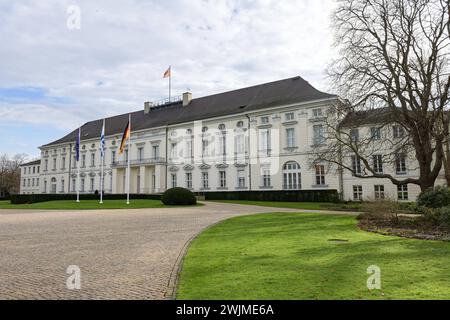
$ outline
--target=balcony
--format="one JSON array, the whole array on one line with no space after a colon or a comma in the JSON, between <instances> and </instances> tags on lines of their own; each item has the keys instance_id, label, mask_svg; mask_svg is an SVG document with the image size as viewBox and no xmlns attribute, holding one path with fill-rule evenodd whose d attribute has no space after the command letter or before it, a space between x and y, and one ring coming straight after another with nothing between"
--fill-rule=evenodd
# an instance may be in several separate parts
<instances>
[{"instance_id":1,"label":"balcony","mask_svg":"<svg viewBox=\"0 0 450 320\"><path fill-rule=\"evenodd\" d=\"M156 157L152 158L140 159L130 160L130 166L152 165L159 164L165 164L165 158L161 157ZM111 167L114 168L127 167L128 165L128 161L126 160L122 160L124 161L117 161L111 164Z\"/></svg>"}]
</instances>

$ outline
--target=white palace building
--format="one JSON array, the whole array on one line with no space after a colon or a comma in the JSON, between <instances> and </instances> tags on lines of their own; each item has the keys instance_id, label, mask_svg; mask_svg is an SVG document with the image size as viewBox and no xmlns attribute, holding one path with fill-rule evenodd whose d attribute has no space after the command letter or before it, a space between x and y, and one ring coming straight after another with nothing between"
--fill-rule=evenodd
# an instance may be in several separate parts
<instances>
[{"instance_id":1,"label":"white palace building","mask_svg":"<svg viewBox=\"0 0 450 320\"><path fill-rule=\"evenodd\" d=\"M323 142L326 109L340 101L337 96L318 91L301 77L287 79L227 92L194 99L189 92L172 102L158 105L145 101L143 110L131 112L131 140L124 153L119 155L119 145L130 114L119 115L105 119L105 133L106 147L104 163L104 193L126 193L127 160L130 156L130 193L159 193L169 188L177 186L188 188L196 192L220 191L337 189L345 200L354 200L384 198L408 201L414 200L420 191L416 185L408 185L398 188L386 179L362 179L353 176L351 172L340 172L324 163L311 164L312 149ZM75 162L75 145L78 129L59 139L41 147L41 161L22 165L21 193L76 193L77 188L83 193L93 193L100 189L101 169L100 141L103 119L85 123L81 128L80 162ZM418 175L414 170L408 171L408 164L416 160L406 158L400 167L384 168L402 177ZM370 125L360 127L360 135L371 129Z\"/></svg>"}]
</instances>

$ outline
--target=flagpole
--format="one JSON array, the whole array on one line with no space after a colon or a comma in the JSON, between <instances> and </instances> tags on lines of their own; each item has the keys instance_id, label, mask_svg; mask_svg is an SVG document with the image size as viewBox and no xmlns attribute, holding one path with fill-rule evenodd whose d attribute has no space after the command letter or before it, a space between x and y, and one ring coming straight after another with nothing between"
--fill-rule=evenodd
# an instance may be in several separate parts
<instances>
[{"instance_id":1,"label":"flagpole","mask_svg":"<svg viewBox=\"0 0 450 320\"><path fill-rule=\"evenodd\" d=\"M127 206L130 202L129 200L130 190L130 167L131 149L131 143L130 145L131 137L131 114L129 114L129 129L128 148L128 158L127 179Z\"/></svg>"},{"instance_id":2,"label":"flagpole","mask_svg":"<svg viewBox=\"0 0 450 320\"><path fill-rule=\"evenodd\" d=\"M81 134L81 126L79 126L78 131L78 139L77 137L78 145L78 151L75 152L78 152L77 167L77 198L76 202L80 202L79 198L79 194L80 182L79 183L80 175L80 169L79 158L80 154Z\"/></svg>"},{"instance_id":3,"label":"flagpole","mask_svg":"<svg viewBox=\"0 0 450 320\"><path fill-rule=\"evenodd\" d=\"M105 136L104 138L105 132L105 119L103 119L102 135L101 140L101 144L100 142L101 148L101 172L100 191L100 204L103 204L103 193L104 183L103 179L104 173L104 159L105 153L104 146L104 142Z\"/></svg>"}]
</instances>

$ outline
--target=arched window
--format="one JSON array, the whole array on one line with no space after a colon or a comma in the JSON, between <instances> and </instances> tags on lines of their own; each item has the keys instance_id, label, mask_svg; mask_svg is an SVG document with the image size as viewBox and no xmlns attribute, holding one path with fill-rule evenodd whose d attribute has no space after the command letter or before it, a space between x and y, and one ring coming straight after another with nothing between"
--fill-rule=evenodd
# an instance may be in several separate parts
<instances>
[{"instance_id":1,"label":"arched window","mask_svg":"<svg viewBox=\"0 0 450 320\"><path fill-rule=\"evenodd\" d=\"M284 164L283 169L283 189L290 190L297 190L301 189L301 178L300 165L296 162L292 161Z\"/></svg>"}]
</instances>

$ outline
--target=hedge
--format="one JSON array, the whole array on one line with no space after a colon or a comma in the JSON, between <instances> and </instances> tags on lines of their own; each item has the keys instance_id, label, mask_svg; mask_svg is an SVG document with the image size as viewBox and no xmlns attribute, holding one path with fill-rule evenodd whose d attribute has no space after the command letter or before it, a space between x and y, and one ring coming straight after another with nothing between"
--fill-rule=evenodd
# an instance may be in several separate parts
<instances>
[{"instance_id":1,"label":"hedge","mask_svg":"<svg viewBox=\"0 0 450 320\"><path fill-rule=\"evenodd\" d=\"M18 194L14 195L11 195L10 198L12 204L21 204L42 202L58 200L76 200L77 196L76 194ZM161 194L130 194L130 198L133 199L161 200ZM126 194L104 194L103 197L104 200L121 200L126 199ZM89 194L80 194L80 200L99 200L101 195Z\"/></svg>"},{"instance_id":2,"label":"hedge","mask_svg":"<svg viewBox=\"0 0 450 320\"><path fill-rule=\"evenodd\" d=\"M295 202L339 202L339 196L337 190L295 190L289 191L285 190L283 191L234 191L214 192L195 193L198 195L204 196L206 200L238 200L261 201Z\"/></svg>"}]
</instances>

